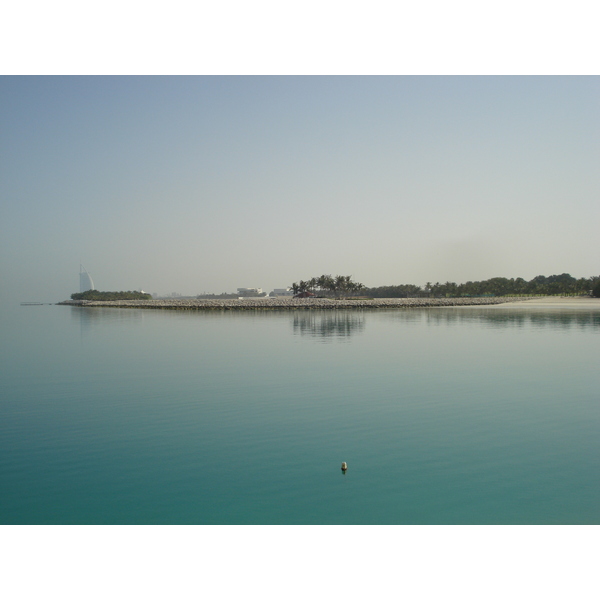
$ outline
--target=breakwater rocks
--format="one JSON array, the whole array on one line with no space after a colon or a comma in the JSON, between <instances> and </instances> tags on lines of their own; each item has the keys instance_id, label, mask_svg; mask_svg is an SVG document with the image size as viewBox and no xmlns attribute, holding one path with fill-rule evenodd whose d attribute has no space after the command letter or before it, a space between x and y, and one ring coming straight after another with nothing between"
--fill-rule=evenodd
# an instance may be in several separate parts
<instances>
[{"instance_id":1,"label":"breakwater rocks","mask_svg":"<svg viewBox=\"0 0 600 600\"><path fill-rule=\"evenodd\" d=\"M388 309L494 305L531 299L526 297L486 297L484 298L407 298L345 299L313 298L294 299L290 298L253 298L225 300L187 299L98 301L70 300L57 303L63 305L90 307L139 308L148 309L185 310L310 310Z\"/></svg>"}]
</instances>

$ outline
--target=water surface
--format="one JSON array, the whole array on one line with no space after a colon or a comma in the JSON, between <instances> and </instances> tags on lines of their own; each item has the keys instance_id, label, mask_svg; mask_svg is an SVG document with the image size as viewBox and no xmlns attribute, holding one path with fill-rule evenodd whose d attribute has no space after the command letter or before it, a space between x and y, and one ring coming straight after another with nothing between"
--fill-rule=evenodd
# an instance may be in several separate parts
<instances>
[{"instance_id":1,"label":"water surface","mask_svg":"<svg viewBox=\"0 0 600 600\"><path fill-rule=\"evenodd\" d=\"M0 523L11 524L600 524L600 401L597 371L600 337L600 310L503 307L414 309L381 311L216 313L39 306L4 309L0 314L2 330L0 400ZM350 466L345 476L339 468L343 460Z\"/></svg>"}]
</instances>

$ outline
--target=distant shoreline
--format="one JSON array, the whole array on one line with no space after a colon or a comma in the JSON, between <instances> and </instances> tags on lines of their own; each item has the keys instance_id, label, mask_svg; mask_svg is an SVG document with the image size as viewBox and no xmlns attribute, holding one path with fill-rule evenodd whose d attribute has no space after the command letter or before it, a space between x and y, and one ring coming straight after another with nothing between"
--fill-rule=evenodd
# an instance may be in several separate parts
<instances>
[{"instance_id":1,"label":"distant shoreline","mask_svg":"<svg viewBox=\"0 0 600 600\"><path fill-rule=\"evenodd\" d=\"M135 300L100 301L70 300L57 303L61 305L84 307L140 308L145 309L180 310L232 310L236 311L253 310L280 310L284 311L311 310L388 309L467 306L487 306L512 303L525 303L533 301L542 301L547 298L515 297L485 297L483 298L389 298L359 299L304 298L300 299L286 298L252 298L223 300L201 299ZM561 300L578 301L576 297Z\"/></svg>"}]
</instances>

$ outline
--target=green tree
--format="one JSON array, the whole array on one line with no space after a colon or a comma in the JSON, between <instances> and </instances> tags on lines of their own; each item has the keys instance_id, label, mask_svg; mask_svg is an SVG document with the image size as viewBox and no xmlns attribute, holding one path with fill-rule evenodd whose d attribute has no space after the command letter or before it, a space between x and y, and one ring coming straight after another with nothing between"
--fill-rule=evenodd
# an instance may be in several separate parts
<instances>
[{"instance_id":1,"label":"green tree","mask_svg":"<svg viewBox=\"0 0 600 600\"><path fill-rule=\"evenodd\" d=\"M103 292L95 290L90 290L80 293L75 293L70 296L72 300L104 301L121 300L143 300L153 298L150 294L132 291L108 292Z\"/></svg>"},{"instance_id":2,"label":"green tree","mask_svg":"<svg viewBox=\"0 0 600 600\"><path fill-rule=\"evenodd\" d=\"M313 292L317 291L334 295L337 299L342 294L347 295L362 290L365 286L361 283L353 281L351 275L337 275L334 277L325 274L318 277L314 277L307 281L300 280L298 283L294 282L291 287L295 295L304 292Z\"/></svg>"}]
</instances>

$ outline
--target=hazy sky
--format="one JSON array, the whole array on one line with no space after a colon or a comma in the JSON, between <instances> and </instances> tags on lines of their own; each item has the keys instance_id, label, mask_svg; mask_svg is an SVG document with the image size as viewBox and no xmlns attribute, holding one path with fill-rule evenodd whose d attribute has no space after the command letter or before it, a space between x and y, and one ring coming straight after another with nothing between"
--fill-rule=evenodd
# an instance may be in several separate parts
<instances>
[{"instance_id":1,"label":"hazy sky","mask_svg":"<svg viewBox=\"0 0 600 600\"><path fill-rule=\"evenodd\" d=\"M60 301L78 290L79 263L85 264L99 290L143 289L148 292L194 294L257 286L269 291L321 273L348 274L368 286L486 279L497 276L529 278L567 271L577 278L600 274L598 227L600 220L600 77L419 77L401 76L301 77L203 76L181 77L24 77L0 76L0 293L25 301Z\"/></svg>"}]
</instances>

